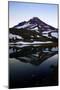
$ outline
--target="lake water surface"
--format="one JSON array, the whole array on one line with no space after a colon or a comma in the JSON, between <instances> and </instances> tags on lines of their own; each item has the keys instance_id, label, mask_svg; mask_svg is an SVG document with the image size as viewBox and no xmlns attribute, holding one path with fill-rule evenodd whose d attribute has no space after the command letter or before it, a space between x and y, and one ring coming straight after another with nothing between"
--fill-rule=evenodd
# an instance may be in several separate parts
<instances>
[{"instance_id":1,"label":"lake water surface","mask_svg":"<svg viewBox=\"0 0 60 90\"><path fill-rule=\"evenodd\" d=\"M42 46L38 45L33 45L35 46L27 45L29 46L25 45L26 46L22 45L24 46L14 45L16 46L10 45L9 48L9 84L10 88L15 88L30 87L45 86L49 86L58 85L58 47L56 46L49 46L49 47L45 45L46 46L40 45Z\"/></svg>"}]
</instances>

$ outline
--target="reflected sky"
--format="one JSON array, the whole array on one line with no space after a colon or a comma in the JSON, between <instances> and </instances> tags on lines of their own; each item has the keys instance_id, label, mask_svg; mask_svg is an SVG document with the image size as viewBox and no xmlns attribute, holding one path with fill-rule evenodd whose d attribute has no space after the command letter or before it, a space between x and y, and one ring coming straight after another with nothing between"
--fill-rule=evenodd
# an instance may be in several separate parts
<instances>
[{"instance_id":1,"label":"reflected sky","mask_svg":"<svg viewBox=\"0 0 60 90\"><path fill-rule=\"evenodd\" d=\"M20 2L19 4L19 2L15 2L9 1L9 27L11 27L19 23L19 22L26 21L32 18L33 17L39 17L40 19L48 24L49 24L57 28L58 27L57 22L57 16L58 18L57 12L57 8L58 10L57 5L45 4L39 4L33 3L35 4L31 3L24 3Z\"/></svg>"}]
</instances>

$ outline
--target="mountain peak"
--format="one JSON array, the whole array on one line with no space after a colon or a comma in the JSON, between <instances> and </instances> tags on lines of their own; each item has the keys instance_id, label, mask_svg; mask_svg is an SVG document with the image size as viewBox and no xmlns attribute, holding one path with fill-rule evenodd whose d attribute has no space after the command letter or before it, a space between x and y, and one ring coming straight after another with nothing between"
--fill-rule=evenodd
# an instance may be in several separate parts
<instances>
[{"instance_id":1,"label":"mountain peak","mask_svg":"<svg viewBox=\"0 0 60 90\"><path fill-rule=\"evenodd\" d=\"M41 20L37 17L33 17L33 18L29 20L29 22L34 23L39 23Z\"/></svg>"},{"instance_id":2,"label":"mountain peak","mask_svg":"<svg viewBox=\"0 0 60 90\"><path fill-rule=\"evenodd\" d=\"M41 20L37 17L34 17L31 19L36 20Z\"/></svg>"}]
</instances>

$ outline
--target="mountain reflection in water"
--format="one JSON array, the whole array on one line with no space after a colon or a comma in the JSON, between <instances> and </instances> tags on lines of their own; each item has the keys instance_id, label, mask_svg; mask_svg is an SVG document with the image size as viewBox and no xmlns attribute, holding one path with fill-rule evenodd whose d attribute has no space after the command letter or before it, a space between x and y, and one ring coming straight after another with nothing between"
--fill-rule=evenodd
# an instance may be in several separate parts
<instances>
[{"instance_id":1,"label":"mountain reflection in water","mask_svg":"<svg viewBox=\"0 0 60 90\"><path fill-rule=\"evenodd\" d=\"M57 52L57 47L48 47L50 48L46 47L42 47L38 46L37 47L31 46L27 46L20 48L22 47L18 47L14 46L12 47L10 47L10 52L9 57L11 58L15 58L25 63L30 63L34 65L39 65L40 64L47 59L55 55L56 53L57 55L58 50Z\"/></svg>"},{"instance_id":2,"label":"mountain reflection in water","mask_svg":"<svg viewBox=\"0 0 60 90\"><path fill-rule=\"evenodd\" d=\"M10 66L9 65L10 69L9 67L10 71L10 75L9 78L10 82L9 80L10 84L10 88L13 87L11 88L20 87L29 87L30 85L30 87L34 86L32 87L37 86L41 86L50 85L48 86L53 85L57 85L58 83L58 68L57 64L58 66L58 61L55 59L58 59L54 57L56 57L57 54L58 56L58 50L57 46L52 46L48 47L47 45L47 47L42 45L43 46L30 46L32 45L28 46L24 46L14 45L10 45L9 48L9 57L11 60L10 64L9 62ZM50 66L50 72L48 68L49 64L50 63L55 62L56 60L56 64L54 66L54 64ZM17 61L16 60L20 62L21 63L16 64L18 63L14 63L14 61L12 66L11 63L14 58L15 60L15 62ZM15 66L14 65L15 64L17 68L14 70ZM23 71L22 65L24 65L24 69ZM46 69L44 69L44 66L46 66ZM43 69L40 68L43 67ZM48 73L43 73L46 72Z\"/></svg>"}]
</instances>

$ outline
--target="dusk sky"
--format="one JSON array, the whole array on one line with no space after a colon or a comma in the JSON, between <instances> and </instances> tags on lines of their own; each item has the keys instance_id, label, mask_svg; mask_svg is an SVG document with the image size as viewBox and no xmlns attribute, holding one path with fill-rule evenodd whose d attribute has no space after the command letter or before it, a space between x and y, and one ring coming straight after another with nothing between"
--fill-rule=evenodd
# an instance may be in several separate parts
<instances>
[{"instance_id":1,"label":"dusk sky","mask_svg":"<svg viewBox=\"0 0 60 90\"><path fill-rule=\"evenodd\" d=\"M35 17L41 18L40 19L48 24L53 26L57 28L58 26L58 20L57 22L58 16L58 6L56 5L51 4L53 5L50 4L44 4L30 3L26 3L22 2L24 3L20 2L15 2L9 1L9 27L12 27L17 24L23 21L27 21L32 18Z\"/></svg>"}]
</instances>

